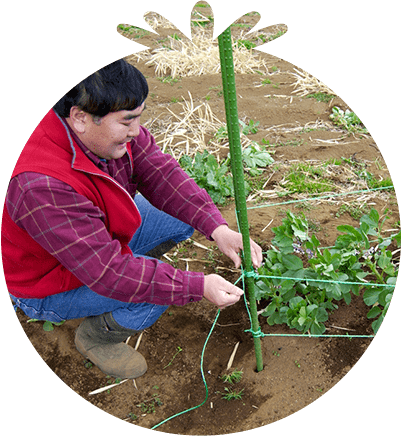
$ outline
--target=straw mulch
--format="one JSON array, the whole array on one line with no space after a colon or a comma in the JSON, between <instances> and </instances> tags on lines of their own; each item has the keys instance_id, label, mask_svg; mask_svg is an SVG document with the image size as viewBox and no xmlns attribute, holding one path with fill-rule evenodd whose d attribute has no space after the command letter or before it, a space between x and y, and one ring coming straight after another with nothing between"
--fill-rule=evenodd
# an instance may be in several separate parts
<instances>
[{"instance_id":1,"label":"straw mulch","mask_svg":"<svg viewBox=\"0 0 402 436\"><path fill-rule=\"evenodd\" d=\"M177 77L198 76L205 74L216 74L220 73L220 67L219 48L216 40L211 40L205 32L199 32L193 36L192 40L185 38L177 39L169 35L164 42L164 46L150 51L145 51L134 54L127 60L132 61L138 60L146 61L146 65L153 65L155 68L155 74L160 77L165 76ZM263 72L268 72L268 68L267 61L260 56L256 55L254 51L234 44L233 49L234 68L236 74L254 73L257 70Z\"/></svg>"},{"instance_id":2,"label":"straw mulch","mask_svg":"<svg viewBox=\"0 0 402 436\"><path fill-rule=\"evenodd\" d=\"M318 79L306 72L295 69L296 73L291 73L296 79L295 83L292 86L296 88L293 93L301 97L308 95L322 93L330 95L334 95L334 92L324 84L318 80Z\"/></svg>"},{"instance_id":3,"label":"straw mulch","mask_svg":"<svg viewBox=\"0 0 402 436\"><path fill-rule=\"evenodd\" d=\"M178 103L181 107L181 112L177 115L167 106L170 115L166 118L162 120L158 118L151 119L143 125L148 129L152 129L155 139L162 149L163 152L168 152L178 161L183 154L194 156L197 152L202 153L206 148L210 154L215 154L218 160L221 154L226 155L229 149L229 143L226 133L226 124L220 120L214 115L208 102L194 103L191 93L189 91L189 99ZM241 133L241 144L243 149L254 143L247 136Z\"/></svg>"}]
</instances>

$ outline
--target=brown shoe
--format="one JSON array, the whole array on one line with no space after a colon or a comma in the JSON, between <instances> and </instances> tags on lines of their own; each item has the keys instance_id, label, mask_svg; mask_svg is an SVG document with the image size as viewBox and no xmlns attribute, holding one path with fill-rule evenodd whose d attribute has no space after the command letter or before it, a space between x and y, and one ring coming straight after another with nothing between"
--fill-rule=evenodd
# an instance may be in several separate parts
<instances>
[{"instance_id":1,"label":"brown shoe","mask_svg":"<svg viewBox=\"0 0 402 436\"><path fill-rule=\"evenodd\" d=\"M130 336L138 333L138 331L126 329L117 324L110 312L99 316L86 318L80 325L76 332L75 343L77 350L107 375L123 379L134 379L144 374L147 370L147 364L143 356L128 345L123 342Z\"/></svg>"}]
</instances>

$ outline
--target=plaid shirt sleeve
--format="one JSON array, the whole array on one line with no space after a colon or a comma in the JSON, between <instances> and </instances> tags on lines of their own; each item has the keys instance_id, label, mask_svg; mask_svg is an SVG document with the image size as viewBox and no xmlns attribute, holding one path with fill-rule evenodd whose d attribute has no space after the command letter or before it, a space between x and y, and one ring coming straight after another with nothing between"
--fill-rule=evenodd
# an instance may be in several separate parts
<instances>
[{"instance_id":1,"label":"plaid shirt sleeve","mask_svg":"<svg viewBox=\"0 0 402 436\"><path fill-rule=\"evenodd\" d=\"M22 173L11 180L6 200L7 210L16 224L23 229L37 242L78 278L81 282L100 295L125 302L145 302L162 305L183 305L189 302L202 300L203 292L203 273L187 272L176 269L169 265L152 260L121 254L119 242L111 238L103 223L103 213L86 198L78 194L68 185L51 177L34 173Z\"/></svg>"},{"instance_id":2,"label":"plaid shirt sleeve","mask_svg":"<svg viewBox=\"0 0 402 436\"><path fill-rule=\"evenodd\" d=\"M134 170L134 180L137 184L137 188L147 200L156 207L190 225L211 240L211 233L220 225L228 225L206 191L198 186L180 167L178 163L172 156L162 153L151 134L144 127L142 131L146 138L140 148L133 140L132 147Z\"/></svg>"}]
</instances>

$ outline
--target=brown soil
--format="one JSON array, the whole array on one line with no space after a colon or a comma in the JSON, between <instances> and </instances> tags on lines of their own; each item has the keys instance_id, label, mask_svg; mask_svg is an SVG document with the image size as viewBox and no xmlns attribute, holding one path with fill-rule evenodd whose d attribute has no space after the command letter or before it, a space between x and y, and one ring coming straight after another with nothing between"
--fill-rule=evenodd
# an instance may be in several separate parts
<instances>
[{"instance_id":1,"label":"brown soil","mask_svg":"<svg viewBox=\"0 0 402 436\"><path fill-rule=\"evenodd\" d=\"M264 370L257 373L252 337L244 331L250 327L244 304L240 303L221 312L206 348L204 359L204 371L209 394L208 399L202 407L177 417L159 427L160 431L179 434L223 434L251 429L277 421L303 408L330 390L355 364L370 344L370 339L347 339L272 337L262 339ZM202 403L206 395L200 371L201 352L216 315L217 309L206 301L181 307L171 307L155 325L145 331L139 350L147 359L149 371L137 381L137 388L129 381L106 392L89 397L89 393L110 381L97 367L87 368L83 359L74 346L74 333L81 320L70 320L51 332L44 332L41 323L27 323L27 317L18 309L17 315L24 330L35 348L51 370L73 390L95 406L116 417L139 426L150 428L170 416ZM346 109L347 105L338 97L329 103L318 102L313 98L296 97L293 93L293 64L266 55L276 69L270 86L256 87L261 81L259 74L239 75L236 79L240 117L260 121L259 132L252 138L259 142L264 138L277 145L274 156L276 167L264 172L270 190L276 189L291 161L326 161L330 159L353 158L365 163L369 171L377 177L389 177L385 163L371 136L349 136L338 128L296 132L286 128L268 129L285 124L288 128L328 121L333 105ZM147 76L151 92L146 117L164 116L167 106L180 112L179 103L172 103L172 99L187 98L189 89L194 100L201 103L210 94L209 104L218 118L225 120L223 98L210 88L222 86L220 76L183 77L177 84L162 83L155 75L152 67L139 63L137 67ZM357 223L347 212L337 217L344 200L314 203L304 212L319 225L318 236L323 245L333 243L337 236L336 225ZM326 324L328 333L339 334L347 329L350 333L366 335L372 333L370 322L366 317L368 309L360 298L354 297L350 306L342 303ZM264 229L271 220L270 228L280 224L286 210L299 211L294 205L251 209L249 213L251 236L267 249L273 235L269 228ZM228 259L214 255L214 260L208 258L206 249L191 247L197 261L188 262L190 268L207 273L217 271L233 283L239 276ZM240 342L232 367L243 371L242 381L233 389L244 391L241 400L224 400L222 394L228 386L221 379L233 349ZM396 200L391 193L370 196L369 203L382 214L388 207L393 213L386 227L391 229L399 218ZM237 228L233 203L222 208L222 212L232 228ZM263 333L294 333L284 326L271 327L260 317ZM182 254L174 250L167 255L174 259L180 269L187 267ZM338 187L351 188L348 179L334 173L332 180ZM192 239L207 246L214 245L196 233ZM131 338L130 344L134 345L137 338ZM336 143L323 142L333 139ZM181 351L173 358L179 347Z\"/></svg>"}]
</instances>

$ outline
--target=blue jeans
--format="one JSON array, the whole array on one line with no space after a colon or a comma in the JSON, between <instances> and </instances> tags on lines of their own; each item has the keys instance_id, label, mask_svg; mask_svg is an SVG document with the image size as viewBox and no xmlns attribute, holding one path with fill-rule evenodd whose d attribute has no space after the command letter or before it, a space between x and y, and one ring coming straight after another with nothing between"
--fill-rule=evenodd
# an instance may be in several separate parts
<instances>
[{"instance_id":1,"label":"blue jeans","mask_svg":"<svg viewBox=\"0 0 402 436\"><path fill-rule=\"evenodd\" d=\"M22 299L11 296L16 306L22 309L24 313L32 319L47 320L53 322L60 322L64 320L100 315L104 313L112 312L113 317L117 323L123 327L135 330L142 330L152 325L168 307L146 303L127 303L101 296L92 291L87 286L83 286L73 290L39 299ZM148 257L144 255L157 246L167 241L172 240L177 243L189 238L195 230L190 226L153 207L144 197L137 195L134 199L142 219L142 224L135 234L129 245L134 255Z\"/></svg>"}]
</instances>

